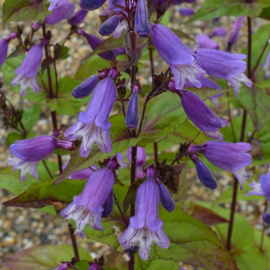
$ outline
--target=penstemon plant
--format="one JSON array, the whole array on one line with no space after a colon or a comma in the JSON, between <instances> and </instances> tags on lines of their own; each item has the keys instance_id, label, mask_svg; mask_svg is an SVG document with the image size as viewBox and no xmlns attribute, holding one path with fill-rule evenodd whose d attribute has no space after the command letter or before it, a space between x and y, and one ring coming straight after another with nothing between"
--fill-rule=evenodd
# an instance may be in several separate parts
<instances>
[{"instance_id":1,"label":"penstemon plant","mask_svg":"<svg viewBox=\"0 0 270 270\"><path fill-rule=\"evenodd\" d=\"M3 7L3 22L32 20L30 34L26 35L22 26L0 41L0 65L3 76L1 80L1 115L6 129L14 129L7 136L6 140L11 156L8 160L8 167L1 169L0 186L14 193L17 197L2 203L7 206L41 209L68 224L72 246L44 246L4 258L4 265L12 269L56 269L61 270L132 269L186 269L188 264L197 269L254 269L261 270L270 268L270 238L265 234L270 221L267 203L270 198L270 176L266 166L270 159L270 25L266 24L252 34L252 19L258 17L270 20L270 1L261 1L206 0L196 13L190 6L178 9L181 16L193 16L186 23L200 20L206 30L192 39L188 34L168 27L169 13L182 3L194 4L195 0L80 0L80 10L75 12L75 4L68 0L53 0L49 2L42 0L5 0ZM208 202L188 200L186 179L187 169L195 168L203 189L215 190L219 184L212 172L218 170L230 176L232 185L216 199ZM79 36L92 48L73 77L59 77L59 62L69 56L66 44L73 34ZM92 258L76 244L78 237L108 244L115 249L98 258ZM240 201L259 200L264 197L264 209L252 224L235 208ZM41 108L50 112L52 127L50 134L36 135L32 130L40 116ZM99 35L108 38L101 39L81 25L90 13L101 8ZM34 105L30 108L22 110L15 107L8 97L12 89ZM209 24L216 25L221 16L237 16L233 25L227 25L231 35L221 26L208 30L204 20L214 20ZM70 26L66 38L57 43L51 31L62 21ZM238 36L247 22L246 47L240 54ZM142 83L142 76L148 76L141 66L149 66L152 85ZM64 126L60 118L64 115L75 117L77 121ZM17 43L16 51L8 53L9 42ZM57 165L48 157L52 154L57 156ZM58 257L54 261L46 262L48 256ZM263 223L262 231L255 227ZM30 259L34 266L25 265Z\"/></svg>"}]
</instances>

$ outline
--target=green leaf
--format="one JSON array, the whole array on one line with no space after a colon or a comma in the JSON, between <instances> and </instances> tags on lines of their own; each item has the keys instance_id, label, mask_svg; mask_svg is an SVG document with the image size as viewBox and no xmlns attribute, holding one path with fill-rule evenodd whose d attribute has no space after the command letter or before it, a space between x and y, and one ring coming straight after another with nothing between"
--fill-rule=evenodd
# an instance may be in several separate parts
<instances>
[{"instance_id":1,"label":"green leaf","mask_svg":"<svg viewBox=\"0 0 270 270\"><path fill-rule=\"evenodd\" d=\"M260 131L263 127L270 119L270 96L261 90L254 86L250 88L244 87L243 86L238 96L238 99L242 105L246 108L247 112L250 114L254 127L256 131Z\"/></svg>"},{"instance_id":2,"label":"green leaf","mask_svg":"<svg viewBox=\"0 0 270 270\"><path fill-rule=\"evenodd\" d=\"M192 22L198 20L207 20L223 16L248 16L254 18L258 16L261 12L263 8L270 5L268 0L258 0L255 2L253 1L249 3L241 0L206 0L202 7L196 13L187 23Z\"/></svg>"},{"instance_id":3,"label":"green leaf","mask_svg":"<svg viewBox=\"0 0 270 270\"><path fill-rule=\"evenodd\" d=\"M76 73L74 77L75 79L83 81L84 80L91 76L96 74L97 70L107 68L105 67L109 66L110 62L99 57L99 56L96 55L86 60L80 67Z\"/></svg>"},{"instance_id":4,"label":"green leaf","mask_svg":"<svg viewBox=\"0 0 270 270\"><path fill-rule=\"evenodd\" d=\"M155 245L151 247L150 258L153 257L166 260L181 261L186 264L187 264L213 270L222 269L227 269L234 270L238 269L230 254L229 253L211 229L199 221L185 213L181 208L177 206L175 212L169 213L161 207L160 212L160 219L164 221L163 227L166 234L169 238L171 243L169 249L163 249Z\"/></svg>"},{"instance_id":5,"label":"green leaf","mask_svg":"<svg viewBox=\"0 0 270 270\"><path fill-rule=\"evenodd\" d=\"M266 7L265 9L264 7L259 17L267 20L270 20L270 7Z\"/></svg>"},{"instance_id":6,"label":"green leaf","mask_svg":"<svg viewBox=\"0 0 270 270\"><path fill-rule=\"evenodd\" d=\"M84 158L79 155L79 147L74 151L70 160L67 166L64 171L57 180L56 183L58 183L62 181L75 171L77 170L84 169L92 165L98 161L102 161L107 158L116 154L117 153L121 152L124 147L128 147L137 145L141 138L130 138L125 125L125 121L123 115L115 115L109 118L112 125L110 132L113 148L111 152L107 154L104 153L98 148L91 150L91 151L88 157Z\"/></svg>"},{"instance_id":7,"label":"green leaf","mask_svg":"<svg viewBox=\"0 0 270 270\"><path fill-rule=\"evenodd\" d=\"M124 47L123 35L122 35L117 39L113 37L115 36L112 36L106 39L101 43L90 53L82 60L85 60L97 54L107 51L116 49L122 47Z\"/></svg>"},{"instance_id":8,"label":"green leaf","mask_svg":"<svg viewBox=\"0 0 270 270\"><path fill-rule=\"evenodd\" d=\"M50 268L54 268L60 265L62 261L70 261L74 257L74 253L72 245L42 245L44 246L33 247L13 254L7 257L3 261L3 265L12 269L21 270L47 270ZM90 261L92 259L88 252L79 247L78 246L79 251L80 259Z\"/></svg>"},{"instance_id":9,"label":"green leaf","mask_svg":"<svg viewBox=\"0 0 270 270\"><path fill-rule=\"evenodd\" d=\"M265 260L265 268L268 269L270 268L270 238L269 236L265 234L263 239L262 250L263 251L261 251L264 256ZM254 243L257 248L260 249L262 241L262 231L254 230Z\"/></svg>"},{"instance_id":10,"label":"green leaf","mask_svg":"<svg viewBox=\"0 0 270 270\"><path fill-rule=\"evenodd\" d=\"M6 138L6 143L8 147L12 144L14 143L14 141L18 140L22 140L23 138L22 134L16 132L12 132L8 134Z\"/></svg>"},{"instance_id":11,"label":"green leaf","mask_svg":"<svg viewBox=\"0 0 270 270\"><path fill-rule=\"evenodd\" d=\"M170 22L171 11L169 8L165 13L160 21L160 24L162 24L167 27Z\"/></svg>"},{"instance_id":12,"label":"green leaf","mask_svg":"<svg viewBox=\"0 0 270 270\"><path fill-rule=\"evenodd\" d=\"M44 20L46 15L50 13L46 5L46 1L30 0L15 0L17 1L9 0L5 0L4 4L3 5L3 20L4 26L5 26L7 22L14 21L21 21L38 20L42 21Z\"/></svg>"},{"instance_id":13,"label":"green leaf","mask_svg":"<svg viewBox=\"0 0 270 270\"><path fill-rule=\"evenodd\" d=\"M34 126L39 119L41 111L41 109L39 105L34 104L33 106L29 108L24 110L23 112L22 119L22 124L23 124L25 129L29 132Z\"/></svg>"},{"instance_id":14,"label":"green leaf","mask_svg":"<svg viewBox=\"0 0 270 270\"><path fill-rule=\"evenodd\" d=\"M80 261L76 263L75 266L78 270L88 270L89 269L89 265L88 261Z\"/></svg>"},{"instance_id":15,"label":"green leaf","mask_svg":"<svg viewBox=\"0 0 270 270\"><path fill-rule=\"evenodd\" d=\"M90 97L86 99L75 99L71 94L71 93L76 86L81 82L70 77L63 77L65 78L60 78L58 88L58 96L57 98L49 99L46 100L46 103L49 107L51 111L56 111L58 115L71 115L77 114L81 106L87 102L90 98Z\"/></svg>"},{"instance_id":16,"label":"green leaf","mask_svg":"<svg viewBox=\"0 0 270 270\"><path fill-rule=\"evenodd\" d=\"M43 183L38 184L31 187L24 192L18 196L10 200L3 203L4 205L11 206L29 208L41 208L45 206L49 205L49 201L54 202L71 203L75 195L79 195L82 191L84 187L85 183L82 181L77 180L77 181L67 179L56 186L51 184L55 181L53 180L47 181Z\"/></svg>"}]
</instances>

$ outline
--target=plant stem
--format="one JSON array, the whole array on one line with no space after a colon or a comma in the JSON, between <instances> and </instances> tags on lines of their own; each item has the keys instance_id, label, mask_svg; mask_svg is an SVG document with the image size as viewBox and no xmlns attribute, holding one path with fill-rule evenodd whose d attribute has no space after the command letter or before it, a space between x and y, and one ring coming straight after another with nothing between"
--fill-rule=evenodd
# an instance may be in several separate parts
<instances>
[{"instance_id":1,"label":"plant stem","mask_svg":"<svg viewBox=\"0 0 270 270\"><path fill-rule=\"evenodd\" d=\"M44 159L42 161L45 168L49 175L52 180L53 178L53 176L50 171Z\"/></svg>"},{"instance_id":2,"label":"plant stem","mask_svg":"<svg viewBox=\"0 0 270 270\"><path fill-rule=\"evenodd\" d=\"M113 197L114 195L114 199L119 211L124 222L127 227L128 227L129 223L128 223L122 210L116 197L114 193Z\"/></svg>"},{"instance_id":3,"label":"plant stem","mask_svg":"<svg viewBox=\"0 0 270 270\"><path fill-rule=\"evenodd\" d=\"M70 234L72 242L72 244L76 260L79 261L79 254L76 240L75 235L74 229L73 228L71 224L68 224Z\"/></svg>"},{"instance_id":4,"label":"plant stem","mask_svg":"<svg viewBox=\"0 0 270 270\"><path fill-rule=\"evenodd\" d=\"M262 253L263 253L263 244L265 232L265 228L266 228L265 222L263 222L263 226L261 238L260 244L260 248L259 248ZM267 211L267 199L265 199L264 206L265 206L264 209L264 215Z\"/></svg>"},{"instance_id":5,"label":"plant stem","mask_svg":"<svg viewBox=\"0 0 270 270\"><path fill-rule=\"evenodd\" d=\"M230 252L231 245L231 241L233 229L234 216L236 207L238 181L236 177L234 177L233 197L232 200L230 218L228 230L227 239L227 248ZM247 68L248 78L251 78L252 74L251 67L251 56L252 42L251 35L252 31L251 26L251 20L248 16L247 18L248 30L248 47L247 64ZM243 142L245 138L246 121L247 117L247 113L246 109L244 109L243 114L241 132L240 138L240 142Z\"/></svg>"}]
</instances>

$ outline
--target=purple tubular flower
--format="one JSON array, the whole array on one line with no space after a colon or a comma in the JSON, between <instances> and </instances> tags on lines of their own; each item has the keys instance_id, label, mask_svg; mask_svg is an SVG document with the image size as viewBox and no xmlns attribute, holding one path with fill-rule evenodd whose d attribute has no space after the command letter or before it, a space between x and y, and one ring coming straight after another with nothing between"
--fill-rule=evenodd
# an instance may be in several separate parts
<instances>
[{"instance_id":1,"label":"purple tubular flower","mask_svg":"<svg viewBox=\"0 0 270 270\"><path fill-rule=\"evenodd\" d=\"M160 196L160 200L161 204L164 208L165 209L169 212L171 212L175 210L175 203L173 199L168 191L164 185L161 181L157 179L156 181L158 185Z\"/></svg>"},{"instance_id":2,"label":"purple tubular flower","mask_svg":"<svg viewBox=\"0 0 270 270\"><path fill-rule=\"evenodd\" d=\"M21 66L16 69L14 73L18 75L11 82L12 86L14 86L21 85L20 94L24 96L28 87L32 89L35 93L39 92L39 85L37 84L36 75L38 71L42 61L43 55L43 51L42 47L46 41L43 41L39 44L35 45L29 50L22 63Z\"/></svg>"},{"instance_id":3,"label":"purple tubular flower","mask_svg":"<svg viewBox=\"0 0 270 270\"><path fill-rule=\"evenodd\" d=\"M221 27L216 27L209 35L210 38L212 38L216 36L225 37L227 36L227 30L225 28Z\"/></svg>"},{"instance_id":4,"label":"purple tubular flower","mask_svg":"<svg viewBox=\"0 0 270 270\"><path fill-rule=\"evenodd\" d=\"M175 81L175 87L180 90L182 90L186 82L190 82L193 86L200 88L202 83L197 79L205 75L205 71L195 62L195 58L193 56L193 52L185 46L181 40L170 30L161 24L157 24L152 27L152 40L154 45L161 56L169 65L174 75Z\"/></svg>"},{"instance_id":5,"label":"purple tubular flower","mask_svg":"<svg viewBox=\"0 0 270 270\"><path fill-rule=\"evenodd\" d=\"M52 13L46 16L45 21L46 24L51 25L55 24L65 19L68 19L73 13L75 9L75 4L73 3L68 3L68 0L59 0L59 3L57 7L55 8L54 9Z\"/></svg>"},{"instance_id":6,"label":"purple tubular flower","mask_svg":"<svg viewBox=\"0 0 270 270\"><path fill-rule=\"evenodd\" d=\"M270 214L264 214L263 216L263 220L266 224L270 225Z\"/></svg>"},{"instance_id":7,"label":"purple tubular flower","mask_svg":"<svg viewBox=\"0 0 270 270\"><path fill-rule=\"evenodd\" d=\"M15 38L18 35L15 33L11 33L8 38L0 40L0 46L1 50L0 55L0 69L1 67L4 63L6 59L8 50L8 44L10 40Z\"/></svg>"},{"instance_id":8,"label":"purple tubular flower","mask_svg":"<svg viewBox=\"0 0 270 270\"><path fill-rule=\"evenodd\" d=\"M80 7L85 10L93 10L97 9L103 5L106 1L107 0L81 0L79 3Z\"/></svg>"},{"instance_id":9,"label":"purple tubular flower","mask_svg":"<svg viewBox=\"0 0 270 270\"><path fill-rule=\"evenodd\" d=\"M186 7L182 8L180 8L179 11L180 15L183 16L191 16L195 14L195 12L192 8Z\"/></svg>"},{"instance_id":10,"label":"purple tubular flower","mask_svg":"<svg viewBox=\"0 0 270 270\"><path fill-rule=\"evenodd\" d=\"M252 156L245 151L251 151L251 145L248 143L242 143L244 142L237 143L219 142L213 141L209 141L202 145L191 145L188 151L194 153L201 153L213 164L218 167L227 171L233 172L233 173L238 180L240 184L241 189L243 189L242 185L243 181L247 179L248 175L244 168L252 163Z\"/></svg>"},{"instance_id":11,"label":"purple tubular flower","mask_svg":"<svg viewBox=\"0 0 270 270\"><path fill-rule=\"evenodd\" d=\"M139 254L142 260L146 260L149 256L150 251L152 242L160 247L166 249L170 246L170 242L168 238L164 232L162 227L163 223L158 216L159 190L154 180L153 176L155 176L151 171L149 174L149 170L154 170L156 169L149 167L146 172L147 176L147 180L140 186L137 193L136 204L136 212L135 216L131 217L129 226L124 233L120 236L119 241L124 250L125 250L133 246L139 246Z\"/></svg>"},{"instance_id":12,"label":"purple tubular flower","mask_svg":"<svg viewBox=\"0 0 270 270\"><path fill-rule=\"evenodd\" d=\"M74 98L84 98L88 96L92 93L98 82L97 76L95 75L93 75L91 76L85 80L72 91L72 94Z\"/></svg>"},{"instance_id":13,"label":"purple tubular flower","mask_svg":"<svg viewBox=\"0 0 270 270\"><path fill-rule=\"evenodd\" d=\"M206 188L212 189L212 190L217 188L217 184L216 179L215 179L210 171L204 163L198 158L196 154L190 156L191 160L192 160L196 167L197 174L200 181Z\"/></svg>"},{"instance_id":14,"label":"purple tubular flower","mask_svg":"<svg viewBox=\"0 0 270 270\"><path fill-rule=\"evenodd\" d=\"M137 3L136 11L135 16L134 29L136 33L136 34L143 38L146 38L150 36L151 31L149 25L148 17L148 13L146 5L145 0L138 0Z\"/></svg>"},{"instance_id":15,"label":"purple tubular flower","mask_svg":"<svg viewBox=\"0 0 270 270\"><path fill-rule=\"evenodd\" d=\"M74 125L70 127L66 130L64 135L68 140L73 141L82 138L82 143L79 150L80 156L84 157L88 156L91 150L94 143L97 143L102 152L107 153L111 152L112 148L112 143L110 139L110 130L111 124L108 119L116 97L116 88L114 83L111 78L105 78L98 83L95 89L90 103L86 112L81 112L79 115L79 120Z\"/></svg>"},{"instance_id":16,"label":"purple tubular flower","mask_svg":"<svg viewBox=\"0 0 270 270\"><path fill-rule=\"evenodd\" d=\"M118 15L114 15L108 19L100 26L99 30L99 34L103 36L108 36L112 34L113 34L120 22L120 17Z\"/></svg>"},{"instance_id":17,"label":"purple tubular flower","mask_svg":"<svg viewBox=\"0 0 270 270\"><path fill-rule=\"evenodd\" d=\"M99 270L100 268L99 264L97 263L93 263L93 265L92 263L88 269L89 270Z\"/></svg>"},{"instance_id":18,"label":"purple tubular flower","mask_svg":"<svg viewBox=\"0 0 270 270\"><path fill-rule=\"evenodd\" d=\"M113 209L113 191L111 191L106 200L104 204L103 205L104 211L102 213L102 218L106 218L109 217Z\"/></svg>"},{"instance_id":19,"label":"purple tubular flower","mask_svg":"<svg viewBox=\"0 0 270 270\"><path fill-rule=\"evenodd\" d=\"M41 24L40 21L36 21L32 26L32 28L35 32L36 31L40 28Z\"/></svg>"},{"instance_id":20,"label":"purple tubular flower","mask_svg":"<svg viewBox=\"0 0 270 270\"><path fill-rule=\"evenodd\" d=\"M257 183L254 181L249 184L249 186L255 189L246 194L246 196L252 195L256 195L263 196L269 201L270 201L270 173L265 174L267 175L261 175L259 179L259 183Z\"/></svg>"},{"instance_id":21,"label":"purple tubular flower","mask_svg":"<svg viewBox=\"0 0 270 270\"><path fill-rule=\"evenodd\" d=\"M64 262L54 270L68 270L69 268L69 264L66 262Z\"/></svg>"},{"instance_id":22,"label":"purple tubular flower","mask_svg":"<svg viewBox=\"0 0 270 270\"><path fill-rule=\"evenodd\" d=\"M71 25L80 25L84 20L88 12L87 10L83 10L81 9L79 10L68 19L68 23Z\"/></svg>"},{"instance_id":23,"label":"purple tubular flower","mask_svg":"<svg viewBox=\"0 0 270 270\"><path fill-rule=\"evenodd\" d=\"M198 47L201 48L212 49L219 50L219 44L215 41L208 37L208 35L204 34L199 34L201 35L196 35L195 39L197 44L198 44Z\"/></svg>"},{"instance_id":24,"label":"purple tubular flower","mask_svg":"<svg viewBox=\"0 0 270 270\"><path fill-rule=\"evenodd\" d=\"M230 52L232 48L233 45L237 42L239 34L240 28L241 27L243 22L245 18L245 16L239 16L235 22L234 22L231 32L228 42L228 44L227 51Z\"/></svg>"},{"instance_id":25,"label":"purple tubular flower","mask_svg":"<svg viewBox=\"0 0 270 270\"><path fill-rule=\"evenodd\" d=\"M112 171L108 168L104 168L96 171L89 179L86 184L82 192L79 196L74 196L73 202L60 212L60 215L64 218L68 220L73 219L76 223L76 231L83 239L83 232L86 225L88 224L94 229L102 231L101 219L103 212L108 214L108 210L111 206L108 197L112 195L112 190L114 183L114 176ZM105 204L106 210L104 207Z\"/></svg>"},{"instance_id":26,"label":"purple tubular flower","mask_svg":"<svg viewBox=\"0 0 270 270\"><path fill-rule=\"evenodd\" d=\"M145 148L140 148L142 147L137 146L137 150L136 167L136 177L139 179L144 178L143 167L146 161L146 155ZM127 153L126 151L127 157L128 159L131 164L131 151L132 147L128 148Z\"/></svg>"},{"instance_id":27,"label":"purple tubular flower","mask_svg":"<svg viewBox=\"0 0 270 270\"><path fill-rule=\"evenodd\" d=\"M93 50L95 50L98 46L98 45L102 43L103 41L99 39L99 38L92 35L88 34L81 29L79 29L78 32L79 35L82 35L87 39L88 43ZM111 50L104 52L98 54L100 57L106 60L110 61L115 60L116 57L113 51Z\"/></svg>"},{"instance_id":28,"label":"purple tubular flower","mask_svg":"<svg viewBox=\"0 0 270 270\"><path fill-rule=\"evenodd\" d=\"M265 63L262 64L263 69L265 70L264 79L269 79L270 75L270 50L269 52ZM0 62L0 67L1 65L1 60Z\"/></svg>"},{"instance_id":29,"label":"purple tubular flower","mask_svg":"<svg viewBox=\"0 0 270 270\"><path fill-rule=\"evenodd\" d=\"M81 180L89 179L89 177L91 177L94 172L99 169L97 166L93 165L89 168L76 171L69 176L68 178L74 180L82 179ZM62 166L63 171L67 166L69 164L67 163Z\"/></svg>"},{"instance_id":30,"label":"purple tubular flower","mask_svg":"<svg viewBox=\"0 0 270 270\"><path fill-rule=\"evenodd\" d=\"M73 151L74 147L72 142L65 141L61 141L54 137L45 135L29 139L20 141L15 141L15 144L10 145L10 152L15 157L9 159L8 165L13 166L13 170L21 170L21 181L26 180L27 173L31 174L38 180L38 174L36 168L37 163L53 152L57 148L62 148Z\"/></svg>"},{"instance_id":31,"label":"purple tubular flower","mask_svg":"<svg viewBox=\"0 0 270 270\"><path fill-rule=\"evenodd\" d=\"M137 126L139 121L138 112L138 93L140 89L139 85L135 84L132 87L132 95L129 101L129 102L125 119L126 125L127 127L131 129L135 129Z\"/></svg>"},{"instance_id":32,"label":"purple tubular flower","mask_svg":"<svg viewBox=\"0 0 270 270\"><path fill-rule=\"evenodd\" d=\"M194 124L196 126L201 130L207 135L212 138L220 139L218 140L222 141L224 139L219 131L220 128L225 126L227 124L215 114L199 97L190 91L183 90L175 92L180 96L182 103L183 108L185 112L189 118Z\"/></svg>"},{"instance_id":33,"label":"purple tubular flower","mask_svg":"<svg viewBox=\"0 0 270 270\"><path fill-rule=\"evenodd\" d=\"M236 98L239 91L242 81L246 86L250 87L253 85L252 81L246 77L243 73L246 69L247 63L241 60L246 58L246 55L240 54L233 54L216 50L206 49L200 49L196 51L197 59L197 63L211 76L218 78L226 79L234 88Z\"/></svg>"}]
</instances>

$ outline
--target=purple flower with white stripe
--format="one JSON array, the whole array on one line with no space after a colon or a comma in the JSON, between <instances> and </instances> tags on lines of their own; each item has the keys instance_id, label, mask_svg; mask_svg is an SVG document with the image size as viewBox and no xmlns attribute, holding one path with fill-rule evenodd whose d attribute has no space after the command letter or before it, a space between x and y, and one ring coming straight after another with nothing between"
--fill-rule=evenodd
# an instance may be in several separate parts
<instances>
[{"instance_id":1,"label":"purple flower with white stripe","mask_svg":"<svg viewBox=\"0 0 270 270\"><path fill-rule=\"evenodd\" d=\"M55 149L59 148L63 148L69 150L73 150L74 148L73 143L68 141L62 141L52 136L43 135L33 138L25 140L17 141L10 146L10 152L15 157L9 159L8 165L14 166L13 170L21 170L21 181L25 181L27 173L31 174L38 180L38 174L36 170L36 166L38 162L45 158L52 153Z\"/></svg>"},{"instance_id":2,"label":"purple flower with white stripe","mask_svg":"<svg viewBox=\"0 0 270 270\"><path fill-rule=\"evenodd\" d=\"M238 180L240 184L241 189L243 189L242 185L245 180L249 177L246 171L245 172L245 167L251 164L252 160L252 156L246 152L251 150L251 145L248 143L238 142L240 143L219 142L213 141L209 141L202 145L190 145L188 151L191 153L202 153L211 163L220 168L227 171L232 172Z\"/></svg>"},{"instance_id":3,"label":"purple flower with white stripe","mask_svg":"<svg viewBox=\"0 0 270 270\"><path fill-rule=\"evenodd\" d=\"M136 215L130 218L130 223L128 227L120 237L119 242L125 251L126 250L133 246L139 246L139 254L142 260L146 260L148 259L152 243L154 243L160 247L166 249L170 246L170 241L164 232L162 227L163 223L158 216L159 192L158 186L155 182L156 174L154 167L150 165L150 167L146 169L146 176L147 180L140 186L137 193L136 204Z\"/></svg>"},{"instance_id":4,"label":"purple flower with white stripe","mask_svg":"<svg viewBox=\"0 0 270 270\"><path fill-rule=\"evenodd\" d=\"M43 48L41 48L49 42L46 40L42 40L40 44L35 45L29 50L22 63L15 71L16 77L11 81L12 86L16 86L20 85L21 86L20 90L20 94L24 96L26 92L27 88L29 88L35 92L39 92L39 86L37 82L36 75L42 62L43 54Z\"/></svg>"},{"instance_id":5,"label":"purple flower with white stripe","mask_svg":"<svg viewBox=\"0 0 270 270\"><path fill-rule=\"evenodd\" d=\"M86 112L81 112L79 115L79 120L73 125L66 130L64 134L67 140L74 141L82 137L82 141L79 152L81 157L87 157L89 154L95 142L98 145L102 152L107 153L111 152L112 148L112 143L110 139L110 130L111 124L109 121L109 116L112 108L115 101L116 95L116 88L113 80L109 76L99 82L95 88L91 101Z\"/></svg>"},{"instance_id":6,"label":"purple flower with white stripe","mask_svg":"<svg viewBox=\"0 0 270 270\"><path fill-rule=\"evenodd\" d=\"M152 27L152 40L154 45L159 53L166 63L168 63L174 75L176 89L182 90L185 84L188 82L194 86L199 88L201 87L201 83L198 78L205 76L205 71L199 66L195 60L194 53L188 48L184 44L173 32L161 24L157 24Z\"/></svg>"},{"instance_id":7,"label":"purple flower with white stripe","mask_svg":"<svg viewBox=\"0 0 270 270\"><path fill-rule=\"evenodd\" d=\"M144 148L137 146L136 166L136 177L139 179L144 178L144 176L143 167L146 161L146 155L145 148ZM129 161L131 164L131 153L132 149L133 148L129 147L126 153Z\"/></svg>"},{"instance_id":8,"label":"purple flower with white stripe","mask_svg":"<svg viewBox=\"0 0 270 270\"><path fill-rule=\"evenodd\" d=\"M106 168L96 170L95 172L89 179L86 184L82 192L79 196L74 196L73 202L60 212L60 215L64 218L68 220L74 220L76 223L76 233L78 233L81 238L84 238L84 234L83 232L87 224L96 230L102 231L101 217L108 217L112 211L113 203L113 194L112 190L114 183L114 176L113 171L118 168L117 162L112 159L107 163Z\"/></svg>"},{"instance_id":9,"label":"purple flower with white stripe","mask_svg":"<svg viewBox=\"0 0 270 270\"><path fill-rule=\"evenodd\" d=\"M239 91L242 83L244 83L247 87L251 87L253 84L251 80L247 78L244 74L247 66L246 62L241 61L246 58L246 55L240 54L233 54L216 50L208 49L200 49L196 51L197 63L211 76L218 78L225 79L234 87L236 98Z\"/></svg>"},{"instance_id":10,"label":"purple flower with white stripe","mask_svg":"<svg viewBox=\"0 0 270 270\"><path fill-rule=\"evenodd\" d=\"M8 44L10 40L16 38L17 36L17 34L16 33L12 33L5 39L0 40L0 46L1 50L0 55L0 69L1 67L4 63L6 59L8 50Z\"/></svg>"}]
</instances>

